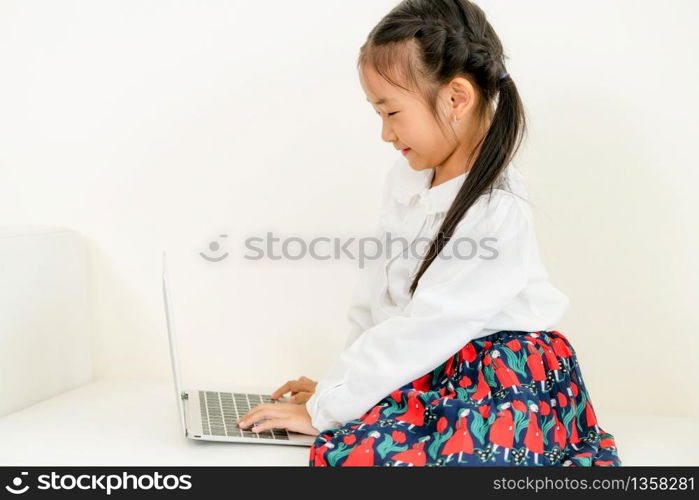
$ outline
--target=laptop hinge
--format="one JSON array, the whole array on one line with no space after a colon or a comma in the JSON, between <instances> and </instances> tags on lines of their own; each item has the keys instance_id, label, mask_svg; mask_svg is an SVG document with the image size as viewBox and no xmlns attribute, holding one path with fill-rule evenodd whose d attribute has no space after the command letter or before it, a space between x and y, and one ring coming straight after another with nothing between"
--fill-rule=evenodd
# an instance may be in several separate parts
<instances>
[{"instance_id":1,"label":"laptop hinge","mask_svg":"<svg viewBox=\"0 0 699 500\"><path fill-rule=\"evenodd\" d=\"M188 394L186 391L182 391L180 395L182 401L183 400L188 400ZM188 430L186 424L185 427L185 437L188 437ZM186 411L185 413L185 421L186 419ZM186 405L184 405L185 407L186 409Z\"/></svg>"}]
</instances>

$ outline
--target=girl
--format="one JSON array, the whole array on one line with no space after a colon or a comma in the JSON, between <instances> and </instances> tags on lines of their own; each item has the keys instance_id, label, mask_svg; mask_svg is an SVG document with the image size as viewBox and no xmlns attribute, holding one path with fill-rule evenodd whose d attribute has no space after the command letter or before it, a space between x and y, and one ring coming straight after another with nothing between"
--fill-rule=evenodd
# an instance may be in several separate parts
<instances>
[{"instance_id":1,"label":"girl","mask_svg":"<svg viewBox=\"0 0 699 500\"><path fill-rule=\"evenodd\" d=\"M272 395L273 399L288 391L312 394L305 404L277 403L257 406L241 419L241 427L262 417L270 420L252 429L257 432L276 426L317 435L309 455L310 466L479 466L502 465L551 466L621 466L613 436L600 427L573 348L564 334L552 329L568 308L569 299L551 284L539 256L533 219L522 177L511 162L524 134L525 118L516 85L505 69L502 44L480 8L468 0L404 0L379 22L361 48L358 63L361 86L383 121L382 138L402 153L384 183L378 236L411 243L403 252L374 261L363 270L348 315L352 327L345 348L324 378L317 383L305 378L284 385ZM420 239L429 245L416 255L415 247Z\"/></svg>"}]
</instances>

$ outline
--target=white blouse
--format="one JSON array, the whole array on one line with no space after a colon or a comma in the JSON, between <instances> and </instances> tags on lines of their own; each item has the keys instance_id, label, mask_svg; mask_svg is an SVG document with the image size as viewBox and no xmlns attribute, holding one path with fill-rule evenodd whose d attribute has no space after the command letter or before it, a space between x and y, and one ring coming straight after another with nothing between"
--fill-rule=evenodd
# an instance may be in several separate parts
<instances>
[{"instance_id":1,"label":"white blouse","mask_svg":"<svg viewBox=\"0 0 699 500\"><path fill-rule=\"evenodd\" d=\"M368 260L359 277L348 312L350 330L344 349L318 384L313 396L305 403L314 427L320 431L341 426L350 420L357 419L393 391L435 369L471 340L502 330L535 331L552 330L568 309L570 299L548 281L548 274L540 259L533 220L522 176L512 163L504 170L505 189L494 189L490 198L486 192L471 206L440 253L421 277L411 300L409 287L431 239L435 236L468 172L431 188L434 168L416 172L402 156L390 169L384 184L378 228L375 234L384 247L379 258Z\"/></svg>"}]
</instances>

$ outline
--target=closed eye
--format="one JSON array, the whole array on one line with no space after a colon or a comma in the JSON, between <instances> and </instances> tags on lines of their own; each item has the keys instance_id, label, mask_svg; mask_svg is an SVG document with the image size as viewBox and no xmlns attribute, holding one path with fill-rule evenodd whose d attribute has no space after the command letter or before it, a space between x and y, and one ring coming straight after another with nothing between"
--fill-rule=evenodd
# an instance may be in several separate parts
<instances>
[{"instance_id":1,"label":"closed eye","mask_svg":"<svg viewBox=\"0 0 699 500\"><path fill-rule=\"evenodd\" d=\"M388 116L391 116L399 112L391 112L393 113L388 113ZM379 115L381 114L377 111L376 114Z\"/></svg>"}]
</instances>

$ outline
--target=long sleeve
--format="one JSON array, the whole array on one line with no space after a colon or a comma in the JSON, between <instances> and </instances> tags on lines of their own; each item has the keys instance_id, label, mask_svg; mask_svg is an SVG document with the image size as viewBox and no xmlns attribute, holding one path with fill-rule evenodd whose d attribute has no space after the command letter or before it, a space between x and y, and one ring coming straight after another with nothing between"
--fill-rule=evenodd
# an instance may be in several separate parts
<instances>
[{"instance_id":1,"label":"long sleeve","mask_svg":"<svg viewBox=\"0 0 699 500\"><path fill-rule=\"evenodd\" d=\"M374 325L374 320L372 315L370 306L371 294L371 280L372 274L375 270L376 260L371 260L366 262L364 267L359 269L358 277L347 312L346 316L349 323L350 329L345 341L345 348L350 345L366 330ZM374 232L375 237L379 238L384 234L380 222Z\"/></svg>"},{"instance_id":2,"label":"long sleeve","mask_svg":"<svg viewBox=\"0 0 699 500\"><path fill-rule=\"evenodd\" d=\"M370 306L371 298L371 280L376 269L379 259L374 258L364 262L364 266L359 268L358 276L346 315L350 327L345 342L345 347L350 345L365 331L375 325ZM385 233L382 222L383 215L388 208L391 197L391 192L397 168L401 165L396 161L385 177L381 192L379 216L371 236L381 241ZM375 247L367 250L371 255L375 255Z\"/></svg>"},{"instance_id":3,"label":"long sleeve","mask_svg":"<svg viewBox=\"0 0 699 500\"><path fill-rule=\"evenodd\" d=\"M393 391L433 370L470 341L479 337L489 321L526 286L529 256L536 243L532 216L522 201L511 195L493 197L492 205L485 203L487 197L481 197L469 210L440 254L422 276L414 295L405 310L405 315L395 315L369 328L342 352L318 385L308 408L314 427L319 430L338 427L350 420L358 418ZM468 258L476 246L475 256Z\"/></svg>"},{"instance_id":4,"label":"long sleeve","mask_svg":"<svg viewBox=\"0 0 699 500\"><path fill-rule=\"evenodd\" d=\"M346 317L349 323L349 331L345 339L345 348L348 347L368 329L375 325L371 310L371 279L379 260L373 259L365 263L365 267L360 267L347 312ZM382 239L385 233L382 221L383 216L390 203L393 185L397 169L401 166L397 160L385 177L380 197L379 210L379 216L371 236ZM327 381L333 378L326 376L318 384L314 393L306 403L306 408L312 416L317 410L318 388L323 388Z\"/></svg>"}]
</instances>

